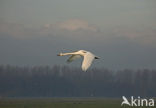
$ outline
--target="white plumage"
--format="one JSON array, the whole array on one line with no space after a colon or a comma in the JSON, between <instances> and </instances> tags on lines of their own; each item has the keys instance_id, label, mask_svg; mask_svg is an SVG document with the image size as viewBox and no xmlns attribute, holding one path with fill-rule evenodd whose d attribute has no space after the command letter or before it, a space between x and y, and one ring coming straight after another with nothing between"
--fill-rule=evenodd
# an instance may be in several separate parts
<instances>
[{"instance_id":1,"label":"white plumage","mask_svg":"<svg viewBox=\"0 0 156 108\"><path fill-rule=\"evenodd\" d=\"M61 53L57 55L60 56L71 55L67 61L68 62L70 63L71 62L79 58L84 57L82 64L82 70L85 71L91 66L93 60L95 59L99 59L99 57L95 56L95 55L88 51L83 50L79 50L79 51L68 53Z\"/></svg>"}]
</instances>

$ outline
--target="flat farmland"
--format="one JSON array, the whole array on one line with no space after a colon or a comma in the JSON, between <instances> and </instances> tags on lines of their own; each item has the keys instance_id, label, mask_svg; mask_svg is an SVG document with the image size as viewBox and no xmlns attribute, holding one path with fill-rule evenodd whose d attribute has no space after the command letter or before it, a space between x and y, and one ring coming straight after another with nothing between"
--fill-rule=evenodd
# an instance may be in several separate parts
<instances>
[{"instance_id":1,"label":"flat farmland","mask_svg":"<svg viewBox=\"0 0 156 108\"><path fill-rule=\"evenodd\" d=\"M135 107L130 107L126 105L122 106L121 105L122 100L121 99L107 98L2 98L4 99L0 99L0 108L137 108ZM146 108L144 107L136 107L139 108Z\"/></svg>"}]
</instances>

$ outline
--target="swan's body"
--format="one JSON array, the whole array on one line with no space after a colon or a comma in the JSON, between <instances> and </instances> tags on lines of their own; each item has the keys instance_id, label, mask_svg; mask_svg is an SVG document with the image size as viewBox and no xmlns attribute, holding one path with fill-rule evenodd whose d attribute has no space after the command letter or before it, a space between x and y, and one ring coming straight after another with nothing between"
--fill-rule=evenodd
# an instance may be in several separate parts
<instances>
[{"instance_id":1,"label":"swan's body","mask_svg":"<svg viewBox=\"0 0 156 108\"><path fill-rule=\"evenodd\" d=\"M68 53L62 53L58 54L58 56L62 56L71 55L67 61L67 62L71 62L74 61L74 60L79 58L84 57L82 64L82 70L85 71L91 66L93 60L95 59L99 59L100 58L95 56L95 55L88 51L83 50L79 50L79 51Z\"/></svg>"}]
</instances>

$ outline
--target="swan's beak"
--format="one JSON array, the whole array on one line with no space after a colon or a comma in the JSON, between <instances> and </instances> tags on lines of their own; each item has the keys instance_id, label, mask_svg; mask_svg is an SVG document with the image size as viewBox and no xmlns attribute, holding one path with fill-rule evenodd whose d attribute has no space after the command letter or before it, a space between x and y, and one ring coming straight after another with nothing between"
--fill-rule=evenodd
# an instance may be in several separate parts
<instances>
[{"instance_id":1,"label":"swan's beak","mask_svg":"<svg viewBox=\"0 0 156 108\"><path fill-rule=\"evenodd\" d=\"M95 57L95 59L101 59L99 57Z\"/></svg>"},{"instance_id":2,"label":"swan's beak","mask_svg":"<svg viewBox=\"0 0 156 108\"><path fill-rule=\"evenodd\" d=\"M60 53L58 54L57 55L57 56L61 56L63 54Z\"/></svg>"}]
</instances>

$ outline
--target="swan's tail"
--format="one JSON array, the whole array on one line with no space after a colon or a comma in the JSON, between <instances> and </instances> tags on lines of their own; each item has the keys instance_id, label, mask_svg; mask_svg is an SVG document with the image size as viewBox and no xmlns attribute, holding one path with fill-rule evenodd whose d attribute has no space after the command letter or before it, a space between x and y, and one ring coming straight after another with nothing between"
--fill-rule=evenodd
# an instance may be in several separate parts
<instances>
[{"instance_id":1,"label":"swan's tail","mask_svg":"<svg viewBox=\"0 0 156 108\"><path fill-rule=\"evenodd\" d=\"M99 57L95 56L95 59L101 59Z\"/></svg>"}]
</instances>

